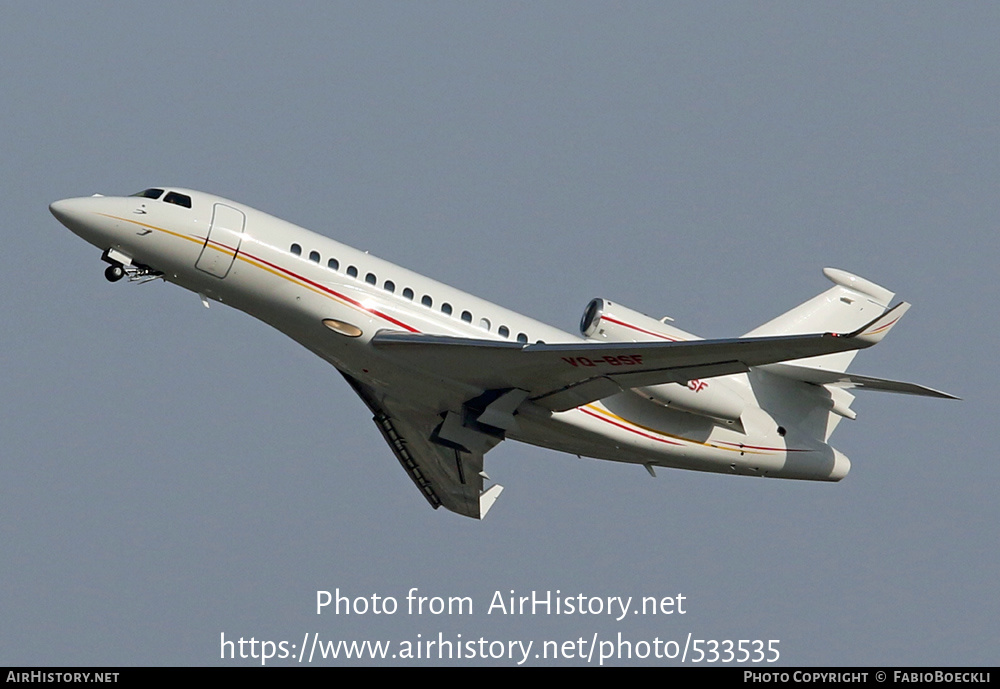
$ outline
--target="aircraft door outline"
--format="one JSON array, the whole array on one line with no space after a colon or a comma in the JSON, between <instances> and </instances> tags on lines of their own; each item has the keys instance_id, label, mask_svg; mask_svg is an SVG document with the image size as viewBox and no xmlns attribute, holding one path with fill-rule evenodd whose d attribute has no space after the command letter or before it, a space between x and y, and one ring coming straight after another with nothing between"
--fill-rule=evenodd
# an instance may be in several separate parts
<instances>
[{"instance_id":1,"label":"aircraft door outline","mask_svg":"<svg viewBox=\"0 0 1000 689\"><path fill-rule=\"evenodd\" d=\"M242 211L221 203L215 203L213 207L213 215L206 242L195 264L196 268L221 279L227 276L238 254L246 224L246 216Z\"/></svg>"}]
</instances>

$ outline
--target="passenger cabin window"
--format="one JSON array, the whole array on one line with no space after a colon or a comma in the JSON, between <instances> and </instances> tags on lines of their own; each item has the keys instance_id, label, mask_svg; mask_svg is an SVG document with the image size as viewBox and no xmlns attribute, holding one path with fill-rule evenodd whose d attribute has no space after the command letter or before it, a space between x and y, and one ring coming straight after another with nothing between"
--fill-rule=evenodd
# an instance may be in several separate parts
<instances>
[{"instance_id":1,"label":"passenger cabin window","mask_svg":"<svg viewBox=\"0 0 1000 689\"><path fill-rule=\"evenodd\" d=\"M441 311L445 314L450 316L453 311L452 306L448 303L442 303L441 307Z\"/></svg>"},{"instance_id":2,"label":"passenger cabin window","mask_svg":"<svg viewBox=\"0 0 1000 689\"><path fill-rule=\"evenodd\" d=\"M354 266L353 265L348 267L347 272L348 276L355 278L358 276L358 269Z\"/></svg>"},{"instance_id":3,"label":"passenger cabin window","mask_svg":"<svg viewBox=\"0 0 1000 689\"><path fill-rule=\"evenodd\" d=\"M159 199L165 190L156 188L150 188L143 191L135 193L132 196L136 197L154 199Z\"/></svg>"},{"instance_id":4,"label":"passenger cabin window","mask_svg":"<svg viewBox=\"0 0 1000 689\"><path fill-rule=\"evenodd\" d=\"M528 342L528 338L526 334L520 332L517 336L517 341L520 343L525 344Z\"/></svg>"},{"instance_id":5,"label":"passenger cabin window","mask_svg":"<svg viewBox=\"0 0 1000 689\"><path fill-rule=\"evenodd\" d=\"M498 329L498 334L503 337L505 338L509 337L509 330L507 326L500 326Z\"/></svg>"},{"instance_id":6,"label":"passenger cabin window","mask_svg":"<svg viewBox=\"0 0 1000 689\"><path fill-rule=\"evenodd\" d=\"M409 288L405 288L402 293L403 297L409 300L413 300L414 294L413 290Z\"/></svg>"},{"instance_id":7,"label":"passenger cabin window","mask_svg":"<svg viewBox=\"0 0 1000 689\"><path fill-rule=\"evenodd\" d=\"M302 249L300 245L296 243L293 243L290 248L292 255L300 256L302 252Z\"/></svg>"},{"instance_id":8,"label":"passenger cabin window","mask_svg":"<svg viewBox=\"0 0 1000 689\"><path fill-rule=\"evenodd\" d=\"M368 273L365 279L366 283L373 285L377 284L377 279L375 275L372 273Z\"/></svg>"},{"instance_id":9,"label":"passenger cabin window","mask_svg":"<svg viewBox=\"0 0 1000 689\"><path fill-rule=\"evenodd\" d=\"M395 285L393 281L387 280L384 284L384 289L391 293L395 293Z\"/></svg>"},{"instance_id":10,"label":"passenger cabin window","mask_svg":"<svg viewBox=\"0 0 1000 689\"><path fill-rule=\"evenodd\" d=\"M175 192L168 192L163 199L164 202L173 204L187 208L191 208L192 204L191 197L186 195Z\"/></svg>"},{"instance_id":11,"label":"passenger cabin window","mask_svg":"<svg viewBox=\"0 0 1000 689\"><path fill-rule=\"evenodd\" d=\"M461 315L461 319L466 322L471 323L473 319L473 318L472 314L468 311L463 311Z\"/></svg>"},{"instance_id":12,"label":"passenger cabin window","mask_svg":"<svg viewBox=\"0 0 1000 689\"><path fill-rule=\"evenodd\" d=\"M311 251L309 255L309 259L314 262L319 263L321 259L319 252L315 251Z\"/></svg>"},{"instance_id":13,"label":"passenger cabin window","mask_svg":"<svg viewBox=\"0 0 1000 689\"><path fill-rule=\"evenodd\" d=\"M424 306L428 307L432 307L433 303L432 298L428 295L424 295L422 298L421 302Z\"/></svg>"},{"instance_id":14,"label":"passenger cabin window","mask_svg":"<svg viewBox=\"0 0 1000 689\"><path fill-rule=\"evenodd\" d=\"M332 258L328 260L328 268L329 268L335 271L339 271L339 262L336 258Z\"/></svg>"},{"instance_id":15,"label":"passenger cabin window","mask_svg":"<svg viewBox=\"0 0 1000 689\"><path fill-rule=\"evenodd\" d=\"M484 329L488 331L490 330L491 324L488 318L481 318L479 325Z\"/></svg>"}]
</instances>

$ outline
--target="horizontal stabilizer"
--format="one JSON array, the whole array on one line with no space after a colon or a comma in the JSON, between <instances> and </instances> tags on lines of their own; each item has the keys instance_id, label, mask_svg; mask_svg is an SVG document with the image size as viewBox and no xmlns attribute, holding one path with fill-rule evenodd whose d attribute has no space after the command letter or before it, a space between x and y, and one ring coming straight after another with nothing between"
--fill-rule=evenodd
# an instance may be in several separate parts
<instances>
[{"instance_id":1,"label":"horizontal stabilizer","mask_svg":"<svg viewBox=\"0 0 1000 689\"><path fill-rule=\"evenodd\" d=\"M948 393L917 384L880 378L805 367L792 364L777 363L759 367L764 371L787 378L820 385L842 388L874 390L931 397L947 399L961 399Z\"/></svg>"}]
</instances>

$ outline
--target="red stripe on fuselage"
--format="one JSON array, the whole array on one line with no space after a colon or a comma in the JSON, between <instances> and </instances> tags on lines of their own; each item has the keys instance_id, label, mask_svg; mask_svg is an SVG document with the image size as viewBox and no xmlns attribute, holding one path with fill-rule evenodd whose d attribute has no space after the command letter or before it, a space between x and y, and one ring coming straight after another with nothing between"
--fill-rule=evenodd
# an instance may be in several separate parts
<instances>
[{"instance_id":1,"label":"red stripe on fuselage","mask_svg":"<svg viewBox=\"0 0 1000 689\"><path fill-rule=\"evenodd\" d=\"M238 250L214 240L207 240L212 243L234 253L234 258L243 256L263 264L277 271L285 274L352 305L359 309L400 327L410 332L417 333L422 332L417 329L379 311L366 307L356 300L349 297L285 268L242 250Z\"/></svg>"},{"instance_id":2,"label":"red stripe on fuselage","mask_svg":"<svg viewBox=\"0 0 1000 689\"><path fill-rule=\"evenodd\" d=\"M655 436L625 425L611 419L607 418L581 407L578 410L599 420L647 438L667 444L676 445L683 445L681 443Z\"/></svg>"},{"instance_id":3,"label":"red stripe on fuselage","mask_svg":"<svg viewBox=\"0 0 1000 689\"><path fill-rule=\"evenodd\" d=\"M677 338L675 338L659 333L647 330L626 322L604 315L602 319L637 331L646 334L673 342L682 341Z\"/></svg>"}]
</instances>

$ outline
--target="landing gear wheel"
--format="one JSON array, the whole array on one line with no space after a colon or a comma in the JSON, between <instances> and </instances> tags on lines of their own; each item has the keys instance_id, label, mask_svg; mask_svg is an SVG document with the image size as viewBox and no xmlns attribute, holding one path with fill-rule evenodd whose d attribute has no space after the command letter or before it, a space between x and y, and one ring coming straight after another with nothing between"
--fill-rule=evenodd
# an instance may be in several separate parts
<instances>
[{"instance_id":1,"label":"landing gear wheel","mask_svg":"<svg viewBox=\"0 0 1000 689\"><path fill-rule=\"evenodd\" d=\"M110 282L116 282L125 276L125 272L123 266L119 265L110 265L105 271L105 277Z\"/></svg>"}]
</instances>

